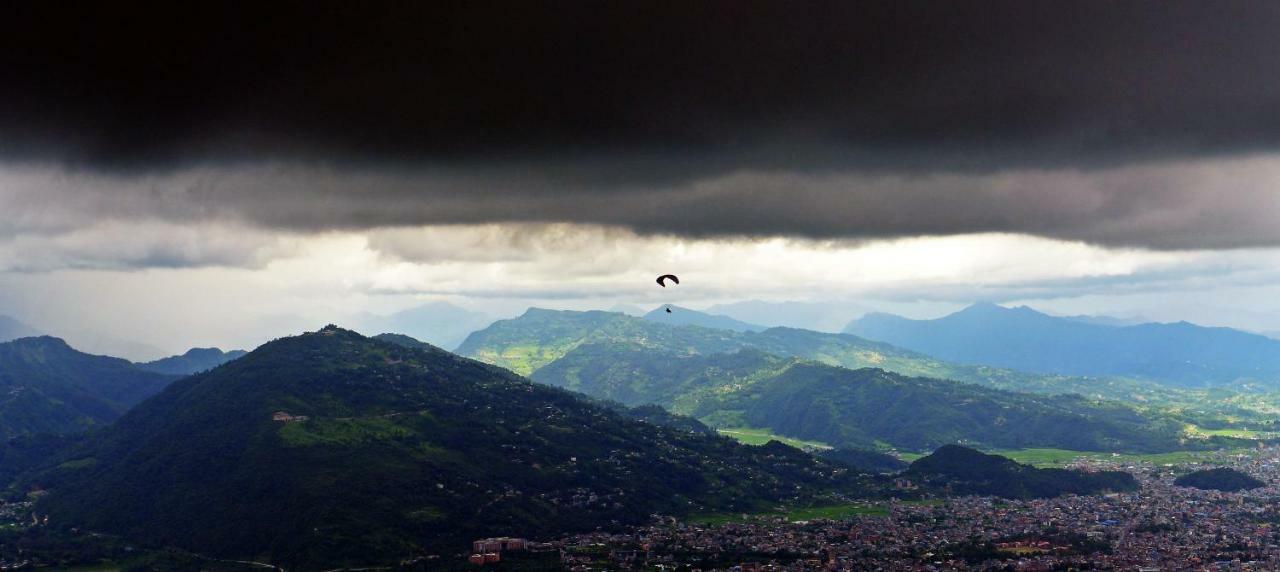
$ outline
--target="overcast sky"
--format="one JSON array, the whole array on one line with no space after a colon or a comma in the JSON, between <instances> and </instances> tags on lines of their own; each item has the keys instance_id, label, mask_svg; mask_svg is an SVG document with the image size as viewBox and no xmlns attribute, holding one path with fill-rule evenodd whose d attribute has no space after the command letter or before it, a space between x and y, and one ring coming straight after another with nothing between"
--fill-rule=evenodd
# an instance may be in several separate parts
<instances>
[{"instance_id":1,"label":"overcast sky","mask_svg":"<svg viewBox=\"0 0 1280 572\"><path fill-rule=\"evenodd\" d=\"M282 3L248 13L213 5L201 13L23 3L2 8L0 27L0 311L57 334L136 341L135 356L203 345L249 347L275 336L442 299L502 317L532 305L585 308L672 303L696 307L737 300L836 300L920 316L941 314L977 300L1032 306L1060 314L1106 314L1280 331L1280 34L1280 6L1264 2L1015 2L559 2L512 7ZM678 289L660 290L651 279L664 272L682 276Z\"/></svg>"}]
</instances>

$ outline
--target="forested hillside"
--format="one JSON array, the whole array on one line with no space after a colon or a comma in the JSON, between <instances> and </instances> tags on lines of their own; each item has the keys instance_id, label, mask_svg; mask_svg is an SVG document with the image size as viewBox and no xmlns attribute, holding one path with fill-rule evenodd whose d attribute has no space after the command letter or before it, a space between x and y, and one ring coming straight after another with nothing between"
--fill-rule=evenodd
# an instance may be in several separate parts
<instances>
[{"instance_id":1,"label":"forested hillside","mask_svg":"<svg viewBox=\"0 0 1280 572\"><path fill-rule=\"evenodd\" d=\"M108 532L224 557L266 559L289 568L387 563L416 554L459 551L475 536L497 534L549 536L562 532L646 521L652 513L685 514L694 511L744 511L782 501L813 500L833 492L860 494L868 485L842 465L828 463L786 446L748 447L723 438L633 420L564 391L531 383L504 370L432 349L418 350L330 327L318 332L277 340L215 370L182 379L99 434L73 459L24 483L51 491L36 508L61 526Z\"/></svg>"},{"instance_id":2,"label":"forested hillside","mask_svg":"<svg viewBox=\"0 0 1280 572\"><path fill-rule=\"evenodd\" d=\"M0 439L40 433L63 434L77 432L113 421L134 405L161 390L173 380L173 376L142 370L126 360L83 353L72 348L61 339L49 337L32 337L0 344Z\"/></svg>"},{"instance_id":3,"label":"forested hillside","mask_svg":"<svg viewBox=\"0 0 1280 572\"><path fill-rule=\"evenodd\" d=\"M674 355L630 344L587 344L534 373L533 380L632 405L654 403L721 427L751 426L769 429L779 434L841 447L871 447L879 443L915 450L930 450L943 444L962 442L997 447L1052 447L1082 450L1168 450L1182 446L1182 423L1169 417L1142 413L1124 405L1072 396L1045 396L1008 392L945 380L904 376L872 368L854 370L793 358L784 358L753 349L710 355Z\"/></svg>"},{"instance_id":4,"label":"forested hillside","mask_svg":"<svg viewBox=\"0 0 1280 572\"><path fill-rule=\"evenodd\" d=\"M1042 498L1073 494L1077 495L1133 491L1139 489L1139 483L1130 473L1119 471L1085 471L1055 468L1043 469L1021 464L1001 456L984 454L972 449L952 445L943 447L931 454L914 461L904 475L922 484L937 487L947 487L955 494L993 495L1008 498Z\"/></svg>"}]
</instances>

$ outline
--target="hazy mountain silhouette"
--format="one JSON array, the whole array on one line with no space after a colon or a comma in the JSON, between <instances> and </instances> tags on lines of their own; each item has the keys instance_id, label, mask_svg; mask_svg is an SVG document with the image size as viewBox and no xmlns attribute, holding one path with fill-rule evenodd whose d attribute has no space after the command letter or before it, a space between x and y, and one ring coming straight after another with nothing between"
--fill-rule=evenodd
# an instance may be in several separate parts
<instances>
[{"instance_id":1,"label":"hazy mountain silhouette","mask_svg":"<svg viewBox=\"0 0 1280 572\"><path fill-rule=\"evenodd\" d=\"M400 333L447 350L455 349L470 333L488 326L495 319L481 312L466 309L448 302L438 301L421 305L386 316L379 316L367 314L357 319L356 329L370 335L381 333Z\"/></svg>"},{"instance_id":2,"label":"hazy mountain silhouette","mask_svg":"<svg viewBox=\"0 0 1280 572\"><path fill-rule=\"evenodd\" d=\"M43 335L40 331L10 316L0 315L0 342L5 342L20 338Z\"/></svg>"},{"instance_id":3,"label":"hazy mountain silhouette","mask_svg":"<svg viewBox=\"0 0 1280 572\"><path fill-rule=\"evenodd\" d=\"M977 304L959 312L934 320L913 320L888 314L871 314L849 324L846 332L954 361L1012 368L1035 372L1097 376L1134 376L1181 386L1221 385L1242 379L1280 383L1280 341L1234 329L1205 327L1183 322L1163 324L1151 323L1122 327L1085 323L1069 318L1049 316L1026 307L1006 308L992 304Z\"/></svg>"},{"instance_id":4,"label":"hazy mountain silhouette","mask_svg":"<svg viewBox=\"0 0 1280 572\"><path fill-rule=\"evenodd\" d=\"M225 352L218 348L193 348L181 355L168 357L153 361L136 364L139 368L160 373L183 376L208 370L247 354L246 350L233 350Z\"/></svg>"},{"instance_id":5,"label":"hazy mountain silhouette","mask_svg":"<svg viewBox=\"0 0 1280 572\"><path fill-rule=\"evenodd\" d=\"M797 301L771 302L756 300L750 300L733 303L714 305L705 310L709 313L723 315L747 322L772 327L788 327L827 332L838 332L851 320L868 312L871 308L852 302L801 302Z\"/></svg>"},{"instance_id":6,"label":"hazy mountain silhouette","mask_svg":"<svg viewBox=\"0 0 1280 572\"><path fill-rule=\"evenodd\" d=\"M767 329L766 327L741 321L727 316L711 314L673 305L662 305L643 315L644 319L670 325L682 326L689 325L743 332L750 331L761 331ZM668 307L672 312L667 312Z\"/></svg>"}]
</instances>

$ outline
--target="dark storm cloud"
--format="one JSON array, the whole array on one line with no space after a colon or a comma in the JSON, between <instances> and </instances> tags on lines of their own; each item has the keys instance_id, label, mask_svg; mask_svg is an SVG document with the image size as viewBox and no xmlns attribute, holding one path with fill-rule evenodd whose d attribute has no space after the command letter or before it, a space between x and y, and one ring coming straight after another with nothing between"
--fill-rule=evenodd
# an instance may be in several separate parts
<instances>
[{"instance_id":1,"label":"dark storm cloud","mask_svg":"<svg viewBox=\"0 0 1280 572\"><path fill-rule=\"evenodd\" d=\"M1222 200L1216 179L1195 184L1138 171L1132 181L1109 174L1134 163L1202 161L1242 152L1271 152L1280 140L1280 6L1265 2L766 2L344 3L274 3L248 10L223 5L161 7L11 3L0 10L0 156L108 179L68 193L9 194L36 214L3 225L75 225L58 214L176 219L226 218L301 230L517 220L590 222L687 235L798 235L826 238L1006 231L1160 248L1225 247L1280 243L1272 221L1250 201L1273 201L1265 189Z\"/></svg>"},{"instance_id":2,"label":"dark storm cloud","mask_svg":"<svg viewBox=\"0 0 1280 572\"><path fill-rule=\"evenodd\" d=\"M280 153L371 159L493 160L498 153L734 151L736 147L782 139L829 142L907 154L924 149L951 149L958 161L999 147L1044 160L1117 151L1216 150L1275 143L1279 137L1280 6L1265 2L895 2L786 2L278 3L243 10L221 2L201 7L100 4L11 3L4 8L0 92L8 152L53 153L98 164L131 165L209 155L245 159Z\"/></svg>"}]
</instances>

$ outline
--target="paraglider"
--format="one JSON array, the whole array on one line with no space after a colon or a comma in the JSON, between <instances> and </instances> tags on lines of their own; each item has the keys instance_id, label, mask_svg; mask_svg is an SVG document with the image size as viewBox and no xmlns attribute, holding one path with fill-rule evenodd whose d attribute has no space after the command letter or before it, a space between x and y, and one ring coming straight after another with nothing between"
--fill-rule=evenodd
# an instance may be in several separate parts
<instances>
[{"instance_id":1,"label":"paraglider","mask_svg":"<svg viewBox=\"0 0 1280 572\"><path fill-rule=\"evenodd\" d=\"M666 281L668 280L677 285L679 285L680 282L678 277L672 274L666 274L659 276L656 280L657 284L664 288L666 287ZM673 312L669 306L665 308L665 312L669 314Z\"/></svg>"}]
</instances>

